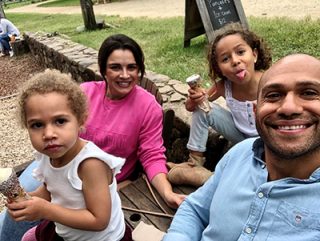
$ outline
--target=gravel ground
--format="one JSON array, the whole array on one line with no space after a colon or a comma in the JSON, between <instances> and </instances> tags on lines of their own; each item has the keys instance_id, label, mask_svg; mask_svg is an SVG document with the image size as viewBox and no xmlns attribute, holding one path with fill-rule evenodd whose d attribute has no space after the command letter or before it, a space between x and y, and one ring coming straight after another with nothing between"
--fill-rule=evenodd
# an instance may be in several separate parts
<instances>
[{"instance_id":1,"label":"gravel ground","mask_svg":"<svg viewBox=\"0 0 320 241\"><path fill-rule=\"evenodd\" d=\"M24 82L34 73L40 72L44 69L38 65L31 55L22 55L24 56L14 58L4 57L0 58L1 73L0 84L0 127L0 167L11 167L28 160L32 157L30 152L31 148L27 136L26 130L22 129L16 121L15 111L16 109L16 94L20 85Z\"/></svg>"},{"instance_id":2,"label":"gravel ground","mask_svg":"<svg viewBox=\"0 0 320 241\"><path fill-rule=\"evenodd\" d=\"M11 167L32 159L33 150L27 134L26 130L21 128L20 126L16 121L15 111L16 109L16 94L20 85L28 79L33 74L43 70L30 55L22 55L24 56L10 58L8 57L1 57L0 60L0 134L0 167ZM3 207L3 197L0 195L0 211Z\"/></svg>"}]
</instances>

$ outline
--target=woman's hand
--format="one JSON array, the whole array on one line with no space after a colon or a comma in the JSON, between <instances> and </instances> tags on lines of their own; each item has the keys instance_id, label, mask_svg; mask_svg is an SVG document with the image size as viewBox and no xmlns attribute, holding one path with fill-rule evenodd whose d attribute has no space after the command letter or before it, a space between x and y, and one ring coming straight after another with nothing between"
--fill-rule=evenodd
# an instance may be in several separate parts
<instances>
[{"instance_id":1,"label":"woman's hand","mask_svg":"<svg viewBox=\"0 0 320 241\"><path fill-rule=\"evenodd\" d=\"M172 187L166 176L167 175L163 173L159 173L153 178L151 182L168 206L172 208L178 208L179 206L186 197L186 195L182 194L178 194L173 192Z\"/></svg>"},{"instance_id":2,"label":"woman's hand","mask_svg":"<svg viewBox=\"0 0 320 241\"><path fill-rule=\"evenodd\" d=\"M172 191L164 194L164 199L168 206L172 208L177 209L187 196L183 194L177 194Z\"/></svg>"},{"instance_id":3,"label":"woman's hand","mask_svg":"<svg viewBox=\"0 0 320 241\"><path fill-rule=\"evenodd\" d=\"M12 218L16 221L22 221L26 220L29 221L38 220L44 218L45 218L45 213L46 207L51 204L48 201L41 198L36 197L32 197L32 199L24 201L7 203L6 205L8 209L8 212Z\"/></svg>"}]
</instances>

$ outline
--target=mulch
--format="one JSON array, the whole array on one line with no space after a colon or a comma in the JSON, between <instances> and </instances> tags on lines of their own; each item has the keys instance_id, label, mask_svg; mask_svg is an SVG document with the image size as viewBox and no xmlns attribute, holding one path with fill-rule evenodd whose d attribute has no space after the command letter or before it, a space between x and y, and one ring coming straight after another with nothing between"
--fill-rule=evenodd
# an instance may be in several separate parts
<instances>
[{"instance_id":1,"label":"mulch","mask_svg":"<svg viewBox=\"0 0 320 241\"><path fill-rule=\"evenodd\" d=\"M7 56L3 57L0 57L0 97L2 97L14 94L18 92L18 89L21 84L30 78L31 75L40 72L44 70L45 68L39 65L34 57L30 54L25 54L21 56L15 56L11 57Z\"/></svg>"}]
</instances>

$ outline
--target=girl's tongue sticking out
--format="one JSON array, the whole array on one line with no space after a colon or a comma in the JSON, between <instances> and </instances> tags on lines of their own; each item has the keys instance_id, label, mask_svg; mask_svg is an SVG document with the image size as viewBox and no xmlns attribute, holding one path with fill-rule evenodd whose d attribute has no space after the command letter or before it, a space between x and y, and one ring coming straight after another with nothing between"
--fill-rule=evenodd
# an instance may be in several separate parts
<instances>
[{"instance_id":1,"label":"girl's tongue sticking out","mask_svg":"<svg viewBox=\"0 0 320 241\"><path fill-rule=\"evenodd\" d=\"M237 77L242 80L244 79L246 74L246 70L242 70L237 73L236 74Z\"/></svg>"}]
</instances>

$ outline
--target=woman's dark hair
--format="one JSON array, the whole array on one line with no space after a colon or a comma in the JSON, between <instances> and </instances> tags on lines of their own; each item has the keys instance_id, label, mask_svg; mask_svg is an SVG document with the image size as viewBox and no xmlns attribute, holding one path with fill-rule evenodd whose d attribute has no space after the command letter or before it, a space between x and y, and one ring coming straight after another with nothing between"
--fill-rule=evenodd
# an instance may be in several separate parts
<instances>
[{"instance_id":1,"label":"woman's dark hair","mask_svg":"<svg viewBox=\"0 0 320 241\"><path fill-rule=\"evenodd\" d=\"M255 70L266 70L271 66L272 62L271 50L267 45L263 39L258 36L253 32L246 29L239 23L230 23L215 32L214 39L211 43L209 49L207 58L209 63L209 77L215 82L218 78L222 79L226 78L222 74L217 62L216 57L216 47L218 42L223 38L227 36L235 34L239 34L242 38L252 49L257 51L258 55L257 61L255 64Z\"/></svg>"},{"instance_id":2,"label":"woman's dark hair","mask_svg":"<svg viewBox=\"0 0 320 241\"><path fill-rule=\"evenodd\" d=\"M140 78L142 79L145 73L144 56L143 52L141 48L136 41L129 37L123 34L117 34L107 37L101 45L98 55L98 63L100 71L100 73L105 80L106 69L107 61L112 52L119 49L124 50L130 50L132 53L138 66L140 74Z\"/></svg>"}]
</instances>

